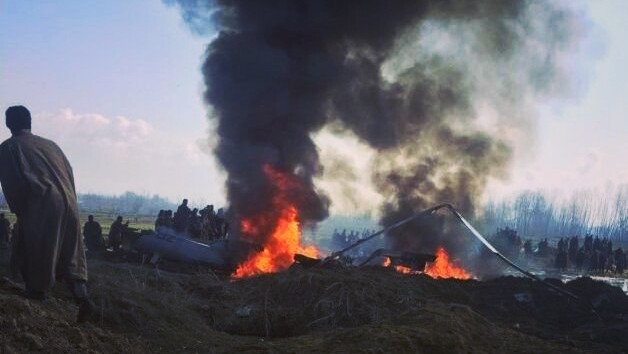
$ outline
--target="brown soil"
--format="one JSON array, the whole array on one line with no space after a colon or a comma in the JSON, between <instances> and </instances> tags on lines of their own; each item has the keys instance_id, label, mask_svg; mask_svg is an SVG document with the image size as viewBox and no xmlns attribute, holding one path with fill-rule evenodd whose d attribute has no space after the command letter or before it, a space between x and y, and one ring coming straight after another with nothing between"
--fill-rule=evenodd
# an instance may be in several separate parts
<instances>
[{"instance_id":1,"label":"brown soil","mask_svg":"<svg viewBox=\"0 0 628 354\"><path fill-rule=\"evenodd\" d=\"M566 288L581 297L582 301L569 300L528 279L508 277L482 282L477 281L437 280L422 276L399 274L383 268L292 269L282 273L235 281L206 272L194 274L175 274L135 264L91 260L89 288L100 312L92 323L78 325L74 320L77 309L62 284L55 288L49 300L38 302L21 298L8 282L0 283L0 352L135 353L149 352L166 353L385 353L526 353L535 352L568 353L615 353L628 351L628 297L618 289L586 278L567 283Z\"/></svg>"}]
</instances>

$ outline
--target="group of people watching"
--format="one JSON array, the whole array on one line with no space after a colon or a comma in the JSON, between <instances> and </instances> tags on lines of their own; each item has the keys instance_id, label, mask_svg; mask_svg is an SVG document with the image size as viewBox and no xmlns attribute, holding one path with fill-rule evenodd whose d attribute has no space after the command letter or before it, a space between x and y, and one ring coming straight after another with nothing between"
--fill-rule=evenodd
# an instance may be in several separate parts
<instances>
[{"instance_id":1,"label":"group of people watching","mask_svg":"<svg viewBox=\"0 0 628 354\"><path fill-rule=\"evenodd\" d=\"M331 245L333 249L343 249L352 244L374 233L376 231L368 229L364 229L360 231L356 230L349 230L349 232L345 229L338 231L338 229L334 229L332 236L332 245ZM361 253L364 249L362 248L355 248L351 253L356 256L355 252Z\"/></svg>"},{"instance_id":2,"label":"group of people watching","mask_svg":"<svg viewBox=\"0 0 628 354\"><path fill-rule=\"evenodd\" d=\"M595 237L591 235L586 235L581 245L581 238L576 236L561 238L558 241L555 248L551 247L546 237L538 242L535 249L531 240L526 240L523 244L523 256L529 260L535 257L553 257L553 264L555 268L562 270L566 270L572 267L579 272L583 272L603 274L609 272L617 274L623 274L627 264L627 255L621 247L613 248L613 243L611 239ZM521 241L519 237L512 237L512 231L509 236L505 241L510 244L510 248L515 250L515 254L509 254L516 258Z\"/></svg>"},{"instance_id":3,"label":"group of people watching","mask_svg":"<svg viewBox=\"0 0 628 354\"><path fill-rule=\"evenodd\" d=\"M214 212L214 205L208 205L200 211L196 208L190 209L188 205L188 200L185 198L174 213L170 210L160 210L155 225L155 230L164 227L173 229L179 233L189 234L192 238L208 240L226 238L229 231L229 223L226 221L223 209L221 208Z\"/></svg>"},{"instance_id":4,"label":"group of people watching","mask_svg":"<svg viewBox=\"0 0 628 354\"><path fill-rule=\"evenodd\" d=\"M613 250L613 241L606 238L594 237L591 235L585 236L583 245L579 247L579 239L576 235L570 238L561 238L557 244L557 251L555 261L555 266L560 269L567 269L571 263L578 271L587 271L591 273L602 273L611 272L617 274L623 274L627 263L627 255L620 246Z\"/></svg>"}]
</instances>

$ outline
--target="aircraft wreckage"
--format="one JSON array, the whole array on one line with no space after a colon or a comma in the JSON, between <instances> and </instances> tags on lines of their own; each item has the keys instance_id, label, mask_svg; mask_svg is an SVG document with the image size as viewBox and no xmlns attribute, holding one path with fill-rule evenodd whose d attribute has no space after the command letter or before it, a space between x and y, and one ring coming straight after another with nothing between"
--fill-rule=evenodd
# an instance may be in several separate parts
<instances>
[{"instance_id":1,"label":"aircraft wreckage","mask_svg":"<svg viewBox=\"0 0 628 354\"><path fill-rule=\"evenodd\" d=\"M240 240L230 239L220 239L212 241L206 244L195 241L169 228L161 227L154 232L148 232L134 233L130 238L129 248L143 255L149 255L151 263L156 263L161 259L194 264L206 265L216 270L231 272L252 253L261 250L261 246ZM346 252L381 235L410 222L432 214L441 209L447 210L473 234L488 249L499 259L525 276L540 282L546 286L561 294L571 298L578 299L573 294L542 279L520 267L507 258L491 244L450 204L441 204L414 214L367 237L363 238L343 249L338 251L323 259L314 259L301 255L295 255L295 262L310 266L321 266L340 259ZM430 255L410 254L390 254L391 251L380 249L359 265L364 265L374 257L385 256L402 263L411 263L413 267L417 269L434 260L434 256Z\"/></svg>"},{"instance_id":2,"label":"aircraft wreckage","mask_svg":"<svg viewBox=\"0 0 628 354\"><path fill-rule=\"evenodd\" d=\"M172 229L165 227L160 227L154 232L150 231L134 232L130 233L128 244L128 248L150 258L150 262L155 264L162 259L179 262L209 266L213 269L232 272L250 253L262 249L257 245L240 240L226 239L219 239L205 243L198 242L188 238L186 234L181 234Z\"/></svg>"}]
</instances>

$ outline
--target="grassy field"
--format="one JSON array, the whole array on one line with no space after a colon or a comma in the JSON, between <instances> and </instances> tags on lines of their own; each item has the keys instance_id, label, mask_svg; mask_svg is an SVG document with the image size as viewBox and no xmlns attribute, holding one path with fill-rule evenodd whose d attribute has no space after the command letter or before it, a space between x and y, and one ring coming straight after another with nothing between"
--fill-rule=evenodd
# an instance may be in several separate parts
<instances>
[{"instance_id":1,"label":"grassy field","mask_svg":"<svg viewBox=\"0 0 628 354\"><path fill-rule=\"evenodd\" d=\"M124 222L129 221L129 227L137 229L148 230L154 230L154 223L156 216L139 215L133 216L121 215ZM88 215L94 215L94 219L101 224L103 230L103 234L107 236L111 225L115 220L118 215L106 213L93 213L81 212L79 216L81 221L81 226L87 221ZM16 219L15 215L6 210L0 210L0 213L5 213L5 216L10 220L11 224L15 223Z\"/></svg>"}]
</instances>

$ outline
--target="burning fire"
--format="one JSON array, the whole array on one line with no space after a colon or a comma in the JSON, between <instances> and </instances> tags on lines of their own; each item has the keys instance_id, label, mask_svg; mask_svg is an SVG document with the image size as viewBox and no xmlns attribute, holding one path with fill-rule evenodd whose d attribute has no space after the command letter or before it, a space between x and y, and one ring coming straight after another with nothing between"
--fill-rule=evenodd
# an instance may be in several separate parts
<instances>
[{"instance_id":1,"label":"burning fire","mask_svg":"<svg viewBox=\"0 0 628 354\"><path fill-rule=\"evenodd\" d=\"M395 270L400 273L407 274L418 274L422 273L428 275L433 278L446 278L465 279L469 279L473 276L461 267L456 265L450 260L449 255L444 248L439 247L436 253L436 259L433 263L426 265L425 269L423 272L415 270L411 268L399 265L395 266ZM387 267L391 265L391 260L387 257L384 261L383 266Z\"/></svg>"},{"instance_id":2,"label":"burning fire","mask_svg":"<svg viewBox=\"0 0 628 354\"><path fill-rule=\"evenodd\" d=\"M450 261L449 255L443 247L439 247L436 253L436 260L432 263L426 266L424 273L434 278L446 278L467 279L471 279L471 274L465 270L461 267L456 265Z\"/></svg>"},{"instance_id":3,"label":"burning fire","mask_svg":"<svg viewBox=\"0 0 628 354\"><path fill-rule=\"evenodd\" d=\"M299 182L291 176L278 171L268 164L264 167L264 172L276 189L272 201L274 211L260 213L252 217L241 220L241 231L245 237L254 240L264 236L259 233L270 225L272 231L270 236L265 241L263 250L239 265L233 276L239 278L265 273L277 272L287 269L293 262L293 258L296 253L300 253L310 257L319 257L319 250L313 246L301 246L301 233L299 213L294 203L290 201L288 197L289 191L299 188Z\"/></svg>"}]
</instances>

